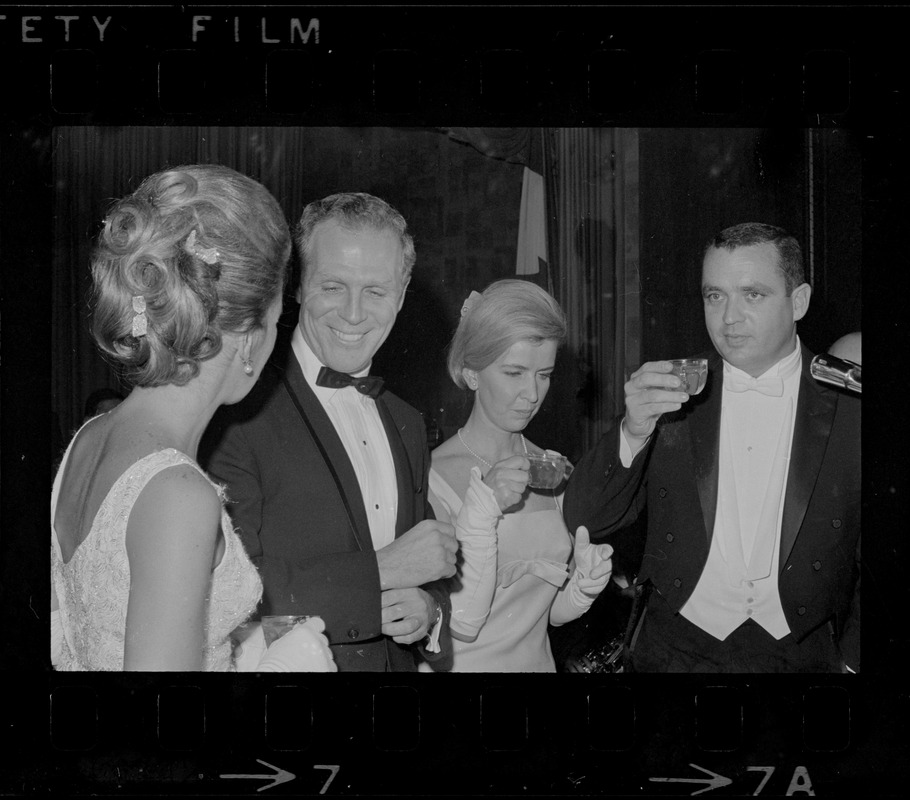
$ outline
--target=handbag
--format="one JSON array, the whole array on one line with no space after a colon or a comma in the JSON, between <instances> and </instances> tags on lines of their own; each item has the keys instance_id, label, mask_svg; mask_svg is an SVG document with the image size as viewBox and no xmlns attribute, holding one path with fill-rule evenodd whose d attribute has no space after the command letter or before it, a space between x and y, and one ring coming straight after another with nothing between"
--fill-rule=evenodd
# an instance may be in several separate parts
<instances>
[{"instance_id":1,"label":"handbag","mask_svg":"<svg viewBox=\"0 0 910 800\"><path fill-rule=\"evenodd\" d=\"M643 621L644 613L653 585L649 579L641 583L633 583L633 601L628 622L624 632L614 637L604 644L595 646L578 658L569 659L565 666L566 671L592 674L597 673L622 673L626 671L628 656L634 645Z\"/></svg>"}]
</instances>

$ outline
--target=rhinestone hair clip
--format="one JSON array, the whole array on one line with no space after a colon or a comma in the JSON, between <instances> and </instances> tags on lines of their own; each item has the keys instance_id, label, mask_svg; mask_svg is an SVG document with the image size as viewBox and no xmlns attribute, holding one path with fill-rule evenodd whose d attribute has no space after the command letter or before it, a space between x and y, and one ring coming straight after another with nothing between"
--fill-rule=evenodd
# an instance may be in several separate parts
<instances>
[{"instance_id":1,"label":"rhinestone hair clip","mask_svg":"<svg viewBox=\"0 0 910 800\"><path fill-rule=\"evenodd\" d=\"M133 337L138 338L145 336L147 332L148 319L146 313L146 302L144 296L140 295L132 297L132 307L134 314L132 321L131 334Z\"/></svg>"},{"instance_id":2,"label":"rhinestone hair clip","mask_svg":"<svg viewBox=\"0 0 910 800\"><path fill-rule=\"evenodd\" d=\"M205 248L199 247L196 243L197 232L194 228L188 236L184 245L184 248L187 253L199 258L208 265L213 265L218 262L220 255L219 251L215 248Z\"/></svg>"}]
</instances>

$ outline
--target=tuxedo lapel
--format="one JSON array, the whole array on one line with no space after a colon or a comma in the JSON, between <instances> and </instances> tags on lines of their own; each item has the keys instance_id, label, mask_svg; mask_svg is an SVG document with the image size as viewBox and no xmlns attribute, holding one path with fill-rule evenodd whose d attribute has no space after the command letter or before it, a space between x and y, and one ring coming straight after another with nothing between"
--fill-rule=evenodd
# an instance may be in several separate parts
<instances>
[{"instance_id":1,"label":"tuxedo lapel","mask_svg":"<svg viewBox=\"0 0 910 800\"><path fill-rule=\"evenodd\" d=\"M283 376L284 385L303 423L314 440L317 449L331 474L347 510L352 530L361 550L373 550L373 545L361 490L353 467L342 442L325 410L303 376L299 363L291 350Z\"/></svg>"},{"instance_id":2,"label":"tuxedo lapel","mask_svg":"<svg viewBox=\"0 0 910 800\"><path fill-rule=\"evenodd\" d=\"M709 374L705 394L690 401L697 404L689 415L689 425L694 461L694 476L702 510L706 536L709 546L713 532L717 505L719 457L719 439L723 378L722 360L716 355L709 360Z\"/></svg>"},{"instance_id":3,"label":"tuxedo lapel","mask_svg":"<svg viewBox=\"0 0 910 800\"><path fill-rule=\"evenodd\" d=\"M808 369L813 355L803 346L802 351L802 368L795 420L781 529L780 572L784 569L800 528L820 470L831 432L837 403L837 392L822 386L812 379Z\"/></svg>"},{"instance_id":4,"label":"tuxedo lapel","mask_svg":"<svg viewBox=\"0 0 910 800\"><path fill-rule=\"evenodd\" d=\"M412 527L417 522L413 519L411 499L413 492L413 479L411 463L398 427L388 406L381 395L375 401L387 436L394 463L397 482L398 500L398 509L395 533L396 537Z\"/></svg>"}]
</instances>

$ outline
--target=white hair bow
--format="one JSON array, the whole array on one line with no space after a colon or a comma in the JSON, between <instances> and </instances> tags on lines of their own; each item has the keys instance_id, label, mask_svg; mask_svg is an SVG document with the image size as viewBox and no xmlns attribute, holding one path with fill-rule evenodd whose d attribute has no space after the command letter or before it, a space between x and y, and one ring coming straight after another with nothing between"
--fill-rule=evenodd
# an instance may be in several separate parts
<instances>
[{"instance_id":1,"label":"white hair bow","mask_svg":"<svg viewBox=\"0 0 910 800\"><path fill-rule=\"evenodd\" d=\"M461 317L464 317L475 303L481 296L481 294L473 290L465 301L461 309Z\"/></svg>"}]
</instances>

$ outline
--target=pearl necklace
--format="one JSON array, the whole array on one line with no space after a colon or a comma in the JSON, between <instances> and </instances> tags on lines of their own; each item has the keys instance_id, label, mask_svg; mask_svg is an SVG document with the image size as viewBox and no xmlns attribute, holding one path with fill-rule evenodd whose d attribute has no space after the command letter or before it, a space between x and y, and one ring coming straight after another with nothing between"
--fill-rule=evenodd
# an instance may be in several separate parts
<instances>
[{"instance_id":1,"label":"pearl necklace","mask_svg":"<svg viewBox=\"0 0 910 800\"><path fill-rule=\"evenodd\" d=\"M462 433L463 428L457 431L458 437L465 449L475 458L488 468L492 469L493 465L473 451L464 440ZM528 451L526 443L522 433L518 434L520 436L525 455L528 455Z\"/></svg>"}]
</instances>

